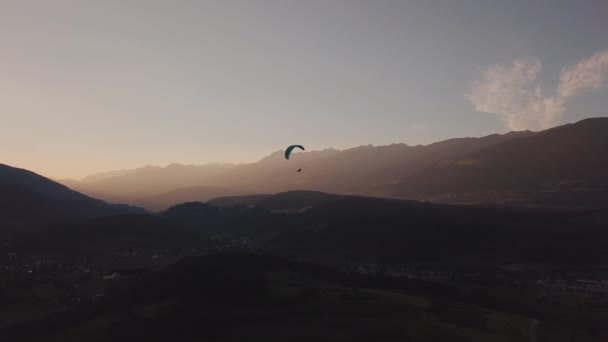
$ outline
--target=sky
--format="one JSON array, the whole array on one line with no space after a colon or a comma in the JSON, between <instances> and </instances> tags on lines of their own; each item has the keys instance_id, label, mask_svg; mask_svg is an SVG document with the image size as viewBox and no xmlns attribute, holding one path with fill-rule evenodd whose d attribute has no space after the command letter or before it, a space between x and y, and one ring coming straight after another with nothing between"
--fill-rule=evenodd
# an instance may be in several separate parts
<instances>
[{"instance_id":1,"label":"sky","mask_svg":"<svg viewBox=\"0 0 608 342\"><path fill-rule=\"evenodd\" d=\"M311 150L397 143L424 144L454 137L479 136L516 130L539 130L587 118L608 115L608 1L462 0L456 1L312 0L172 1L140 0L0 0L0 163L26 168L52 178L78 178L102 171L172 163L251 162L296 142Z\"/></svg>"}]
</instances>

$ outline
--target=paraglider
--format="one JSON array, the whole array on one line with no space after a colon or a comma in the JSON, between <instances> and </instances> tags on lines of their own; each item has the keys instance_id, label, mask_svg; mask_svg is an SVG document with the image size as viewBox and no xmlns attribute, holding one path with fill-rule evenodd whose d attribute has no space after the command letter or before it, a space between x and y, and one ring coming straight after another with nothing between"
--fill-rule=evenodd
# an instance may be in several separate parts
<instances>
[{"instance_id":1,"label":"paraglider","mask_svg":"<svg viewBox=\"0 0 608 342\"><path fill-rule=\"evenodd\" d=\"M305 148L301 145L291 145L286 148L284 156L285 156L285 159L289 160L292 152L295 148L298 148L304 151L305 151ZM297 171L297 173L301 172L302 170L300 167Z\"/></svg>"},{"instance_id":2,"label":"paraglider","mask_svg":"<svg viewBox=\"0 0 608 342\"><path fill-rule=\"evenodd\" d=\"M292 152L295 148L298 148L304 151L305 151L305 148L301 145L290 145L285 151L285 159L289 160Z\"/></svg>"}]
</instances>

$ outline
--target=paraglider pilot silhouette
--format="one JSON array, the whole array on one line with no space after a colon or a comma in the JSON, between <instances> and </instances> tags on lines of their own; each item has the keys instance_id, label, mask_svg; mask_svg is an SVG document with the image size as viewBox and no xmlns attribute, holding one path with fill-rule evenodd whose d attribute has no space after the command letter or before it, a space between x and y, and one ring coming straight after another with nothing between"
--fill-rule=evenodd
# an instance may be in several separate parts
<instances>
[{"instance_id":1,"label":"paraglider pilot silhouette","mask_svg":"<svg viewBox=\"0 0 608 342\"><path fill-rule=\"evenodd\" d=\"M301 145L290 145L285 151L285 159L289 160L292 152L295 148L298 148L304 151L305 151L305 148ZM301 168L297 170L297 172L301 172L302 170Z\"/></svg>"}]
</instances>

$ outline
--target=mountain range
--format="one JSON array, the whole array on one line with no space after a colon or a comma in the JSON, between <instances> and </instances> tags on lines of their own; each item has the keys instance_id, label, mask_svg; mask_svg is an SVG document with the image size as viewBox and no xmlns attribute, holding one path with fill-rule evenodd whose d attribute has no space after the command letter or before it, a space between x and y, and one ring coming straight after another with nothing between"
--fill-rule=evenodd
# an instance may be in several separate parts
<instances>
[{"instance_id":1,"label":"mountain range","mask_svg":"<svg viewBox=\"0 0 608 342\"><path fill-rule=\"evenodd\" d=\"M134 169L112 171L88 176L79 181L71 179L57 180L62 184L81 192L115 203L134 203L139 199L166 193L181 188L205 184L215 177L238 166L231 164L212 163L203 166L192 165L172 164L166 167L150 166Z\"/></svg>"},{"instance_id":2,"label":"mountain range","mask_svg":"<svg viewBox=\"0 0 608 342\"><path fill-rule=\"evenodd\" d=\"M608 159L604 154L608 149L608 118L593 118L539 132L522 131L491 135L479 138L455 138L427 145L409 146L403 143L384 146L362 146L344 150L329 149L294 154L290 160L284 160L283 151L278 151L255 163L235 165L231 164L211 164L200 166L174 164L164 168L150 166L138 169L118 171L86 177L80 181L60 181L66 185L83 193L111 202L121 202L144 207L151 210L162 210L176 204L191 201L206 201L219 197L275 193L293 190L311 190L331 193L428 200L437 202L566 206L594 206L608 198Z\"/></svg>"}]
</instances>

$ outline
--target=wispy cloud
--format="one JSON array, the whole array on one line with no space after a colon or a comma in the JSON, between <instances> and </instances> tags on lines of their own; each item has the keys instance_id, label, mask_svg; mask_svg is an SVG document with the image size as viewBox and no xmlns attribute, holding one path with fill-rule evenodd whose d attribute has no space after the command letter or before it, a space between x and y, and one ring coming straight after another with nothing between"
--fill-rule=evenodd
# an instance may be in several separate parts
<instances>
[{"instance_id":1,"label":"wispy cloud","mask_svg":"<svg viewBox=\"0 0 608 342\"><path fill-rule=\"evenodd\" d=\"M482 71L481 79L474 81L468 99L478 111L499 115L508 127L513 130L536 129L545 129L558 124L563 113L568 99L586 90L598 89L608 83L608 50L604 50L571 66L562 69L557 90L553 96L546 95L541 88L538 81L538 76L542 68L541 61L514 60L511 65L494 65Z\"/></svg>"},{"instance_id":2,"label":"wispy cloud","mask_svg":"<svg viewBox=\"0 0 608 342\"><path fill-rule=\"evenodd\" d=\"M593 89L598 89L604 86L608 81L608 49L595 54L589 58L581 61L575 65L566 67L562 70L560 77L560 83L558 87L558 94L562 97L568 97L573 96L583 91Z\"/></svg>"}]
</instances>

